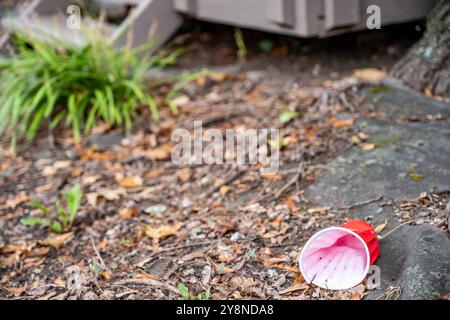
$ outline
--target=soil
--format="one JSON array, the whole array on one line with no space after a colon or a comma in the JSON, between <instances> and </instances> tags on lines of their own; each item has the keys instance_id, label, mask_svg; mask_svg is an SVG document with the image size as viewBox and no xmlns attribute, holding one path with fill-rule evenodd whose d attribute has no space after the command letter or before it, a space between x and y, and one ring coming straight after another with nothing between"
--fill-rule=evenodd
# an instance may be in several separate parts
<instances>
[{"instance_id":1,"label":"soil","mask_svg":"<svg viewBox=\"0 0 450 320\"><path fill-rule=\"evenodd\" d=\"M174 117L166 108L162 108L160 122L151 122L149 112L143 109L130 133L100 125L80 144L73 144L70 130L42 131L35 143L20 142L15 158L10 153L8 140L2 142L0 154L0 297L10 299L176 299L181 296L177 287L181 282L188 287L192 298L230 299L362 299L369 291L365 283L351 290L334 292L306 284L298 268L298 255L306 240L321 228L338 225L358 214L359 203L321 203L306 194L322 177L332 161L344 152L362 152L371 148L370 132L358 125L359 117L408 125L418 120L373 110L364 103L375 92L352 75L352 69L373 68L389 70L393 64L419 36L413 25L390 28L382 32L353 34L331 39L296 41L286 37L274 37L263 33L244 31L244 38L249 39L247 61L237 61L232 28L201 24L188 39L174 43L189 48L176 67L165 71L169 73L205 68L216 71L187 85L178 99L180 114ZM192 128L193 120L202 120L205 128L279 128L285 144L281 150L280 171L272 175L262 175L257 165L242 166L214 165L176 166L170 160L171 134L178 127ZM49 208L62 198L61 191L79 182L85 195L73 226L62 238L46 229L22 225L19 219L40 214L29 202L38 198ZM429 215L411 224L434 224L448 238L448 195L443 190L439 193L421 187L417 196L391 198L389 194L379 194L394 207L402 208L388 228L415 217L425 209ZM449 124L447 115L420 118L426 125ZM269 37L276 44L268 54L258 50L258 41ZM287 123L280 122L280 115L287 109L298 112L298 116ZM162 97L167 87L151 88Z\"/></svg>"}]
</instances>

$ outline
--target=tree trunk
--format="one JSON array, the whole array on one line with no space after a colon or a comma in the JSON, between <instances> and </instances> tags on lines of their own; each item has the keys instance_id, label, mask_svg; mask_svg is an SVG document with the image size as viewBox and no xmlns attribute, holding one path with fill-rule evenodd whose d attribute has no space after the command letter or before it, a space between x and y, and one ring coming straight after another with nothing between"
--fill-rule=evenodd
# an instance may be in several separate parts
<instances>
[{"instance_id":1,"label":"tree trunk","mask_svg":"<svg viewBox=\"0 0 450 320\"><path fill-rule=\"evenodd\" d=\"M420 92L428 91L437 96L450 97L450 0L442 0L429 15L427 21L427 30L423 36L395 66L391 69L391 75L400 80L406 85Z\"/></svg>"}]
</instances>

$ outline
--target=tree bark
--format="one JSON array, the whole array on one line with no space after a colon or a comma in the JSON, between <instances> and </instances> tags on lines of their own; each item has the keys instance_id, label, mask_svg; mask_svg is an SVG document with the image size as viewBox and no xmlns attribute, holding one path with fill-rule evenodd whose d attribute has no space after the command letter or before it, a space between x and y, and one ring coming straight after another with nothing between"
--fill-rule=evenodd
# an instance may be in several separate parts
<instances>
[{"instance_id":1,"label":"tree bark","mask_svg":"<svg viewBox=\"0 0 450 320\"><path fill-rule=\"evenodd\" d=\"M450 97L450 0L441 0L427 18L427 29L423 36L393 68L390 73L394 77L400 80L406 85L422 93L428 91L437 96Z\"/></svg>"}]
</instances>

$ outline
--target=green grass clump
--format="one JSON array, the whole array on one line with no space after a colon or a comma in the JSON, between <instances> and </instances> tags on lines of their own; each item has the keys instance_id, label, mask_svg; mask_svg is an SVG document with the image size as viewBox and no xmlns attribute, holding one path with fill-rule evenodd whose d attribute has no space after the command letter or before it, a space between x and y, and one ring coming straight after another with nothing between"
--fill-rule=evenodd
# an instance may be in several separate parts
<instances>
[{"instance_id":1,"label":"green grass clump","mask_svg":"<svg viewBox=\"0 0 450 320\"><path fill-rule=\"evenodd\" d=\"M88 133L98 121L130 128L132 119L137 113L138 104L150 107L154 119L158 119L158 109L154 98L145 91L145 73L150 68L162 68L174 62L180 51L176 50L164 55L159 54L143 57L139 53L148 52L151 46L148 45L133 49L116 49L100 36L92 36L87 45L81 48L52 41L43 41L20 34L15 36L16 51L12 57L0 60L0 135L7 134L11 136L13 146L19 138L33 139L41 125L46 124L52 129L61 123L73 129L74 140L78 141L82 133Z\"/></svg>"}]
</instances>

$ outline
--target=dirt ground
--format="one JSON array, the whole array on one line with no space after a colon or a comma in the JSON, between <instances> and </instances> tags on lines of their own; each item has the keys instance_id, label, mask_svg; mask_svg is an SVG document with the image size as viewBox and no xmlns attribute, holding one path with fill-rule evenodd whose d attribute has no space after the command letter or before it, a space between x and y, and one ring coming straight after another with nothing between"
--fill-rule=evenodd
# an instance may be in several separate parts
<instances>
[{"instance_id":1,"label":"dirt ground","mask_svg":"<svg viewBox=\"0 0 450 320\"><path fill-rule=\"evenodd\" d=\"M143 110L130 133L100 125L78 145L73 144L70 131L43 132L35 143L20 143L16 157L10 155L8 141L2 142L0 155L0 298L8 299L179 299L178 284L183 283L192 295L207 299L362 299L367 291L365 283L349 291L328 291L306 284L298 269L298 255L306 240L319 229L340 224L353 215L355 207L336 208L320 207L304 198L304 189L315 181L317 171L340 152L355 145L355 137L367 138L352 125L357 117L365 115L358 107L365 99L359 82L352 75L352 70L371 67L388 69L420 35L412 26L391 29L383 33L363 33L330 39L297 41L284 37L275 37L255 32L244 32L249 51L247 61L237 61L232 29L206 24L181 44L189 49L177 66L167 72L207 68L215 71L189 84L177 100L181 113L175 117L164 107L159 123L151 121L148 110ZM202 120L205 128L279 128L282 134L281 169L277 174L262 175L257 165L240 167L223 165L176 166L171 161L171 134L175 127L192 130L193 120ZM58 236L47 230L20 224L20 218L39 214L29 203L37 198L50 208L61 196L61 191L80 182L84 195L81 208L71 231ZM410 201L411 212L426 205L432 214L429 218L442 214L447 200L437 195L424 204L423 199ZM272 37L276 47L269 53L260 53L257 43L267 37ZM286 108L297 111L299 116L286 123L280 122L280 116ZM167 88L160 86L149 89L162 97Z\"/></svg>"}]
</instances>

